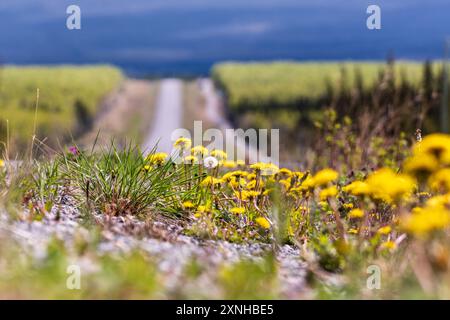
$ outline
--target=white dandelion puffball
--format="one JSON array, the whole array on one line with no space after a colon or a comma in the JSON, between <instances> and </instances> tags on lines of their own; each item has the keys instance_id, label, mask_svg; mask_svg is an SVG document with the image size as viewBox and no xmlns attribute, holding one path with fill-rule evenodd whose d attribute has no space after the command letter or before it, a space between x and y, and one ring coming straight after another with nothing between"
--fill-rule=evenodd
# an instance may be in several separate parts
<instances>
[{"instance_id":1,"label":"white dandelion puffball","mask_svg":"<svg viewBox=\"0 0 450 320\"><path fill-rule=\"evenodd\" d=\"M211 156L204 158L204 166L207 168L213 168L217 167L219 163L217 159L215 157Z\"/></svg>"}]
</instances>

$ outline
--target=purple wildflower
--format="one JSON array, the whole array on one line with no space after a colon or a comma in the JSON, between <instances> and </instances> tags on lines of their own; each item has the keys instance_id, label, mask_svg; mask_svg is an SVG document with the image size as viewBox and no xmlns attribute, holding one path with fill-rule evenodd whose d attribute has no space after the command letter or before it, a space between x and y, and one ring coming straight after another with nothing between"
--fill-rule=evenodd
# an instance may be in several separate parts
<instances>
[{"instance_id":1,"label":"purple wildflower","mask_svg":"<svg viewBox=\"0 0 450 320\"><path fill-rule=\"evenodd\" d=\"M70 147L69 148L69 152L75 156L79 153L79 152L76 146L72 146Z\"/></svg>"}]
</instances>

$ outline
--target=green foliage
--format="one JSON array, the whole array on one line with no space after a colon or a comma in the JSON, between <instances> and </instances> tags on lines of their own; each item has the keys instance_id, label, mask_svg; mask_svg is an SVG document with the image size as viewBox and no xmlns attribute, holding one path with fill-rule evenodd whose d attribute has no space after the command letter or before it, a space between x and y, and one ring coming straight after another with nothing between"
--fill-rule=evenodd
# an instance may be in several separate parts
<instances>
[{"instance_id":1,"label":"green foliage","mask_svg":"<svg viewBox=\"0 0 450 320\"><path fill-rule=\"evenodd\" d=\"M72 66L50 67L22 67L8 66L2 70L2 79L0 85L0 141L5 141L7 133L6 119L9 121L10 148L15 147L15 151L23 151L30 141L33 134L35 110L37 99L37 89L39 89L38 111L36 127L38 139L46 139L46 144L56 146L58 141L63 142L90 124L91 119L96 113L100 101L105 95L116 87L122 78L122 74L118 69L108 66L90 66L76 67Z\"/></svg>"},{"instance_id":2,"label":"green foliage","mask_svg":"<svg viewBox=\"0 0 450 320\"><path fill-rule=\"evenodd\" d=\"M113 255L100 255L91 247L89 248L88 257L82 255L74 256L61 240L55 238L44 247L45 255L38 261L32 256L18 251L18 246L13 243L2 243L0 250L0 297L4 299L33 299L37 298L54 299L99 299L103 298L116 299L134 299L155 298L156 290L161 290L155 271L155 265L139 251L133 251L127 254ZM72 265L80 267L80 289L69 289L66 285L71 274L67 268ZM83 264L83 258L98 266L91 270Z\"/></svg>"},{"instance_id":3,"label":"green foliage","mask_svg":"<svg viewBox=\"0 0 450 320\"><path fill-rule=\"evenodd\" d=\"M385 69L385 64L380 62L353 62L339 63L335 62L325 63L312 62L306 63L284 62L274 62L272 63L223 63L215 65L212 72L215 80L226 92L229 106L233 109L240 110L282 107L292 107L306 101L320 100L325 96L334 94L340 91L349 90L357 86L368 89L379 79L380 75ZM400 85L401 76L412 85L416 86L420 84L422 71L421 63L405 62L398 62L395 67L397 85Z\"/></svg>"},{"instance_id":4,"label":"green foliage","mask_svg":"<svg viewBox=\"0 0 450 320\"><path fill-rule=\"evenodd\" d=\"M254 261L244 260L230 266L224 266L219 275L219 282L223 288L225 299L273 299L278 296L277 287L277 272L274 255L269 255L260 261Z\"/></svg>"}]
</instances>

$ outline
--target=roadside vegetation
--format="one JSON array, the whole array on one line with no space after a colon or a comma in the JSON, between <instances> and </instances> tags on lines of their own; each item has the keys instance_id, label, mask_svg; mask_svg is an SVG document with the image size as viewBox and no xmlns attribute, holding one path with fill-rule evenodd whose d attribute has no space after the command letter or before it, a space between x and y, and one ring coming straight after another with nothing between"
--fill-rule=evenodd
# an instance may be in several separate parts
<instances>
[{"instance_id":1,"label":"roadside vegetation","mask_svg":"<svg viewBox=\"0 0 450 320\"><path fill-rule=\"evenodd\" d=\"M107 93L118 87L122 79L122 74L120 70L109 66L97 66L25 67L6 66L0 72L0 140L5 141L9 139L12 154L26 150L31 137L34 133L40 137L45 137L45 144L54 147L59 143L63 144L90 128L101 101Z\"/></svg>"},{"instance_id":2,"label":"roadside vegetation","mask_svg":"<svg viewBox=\"0 0 450 320\"><path fill-rule=\"evenodd\" d=\"M176 139L172 154L140 149L134 142L111 141L108 146L71 143L55 147L47 153L43 143L31 145L29 156L17 163L8 157L17 139L4 139L0 163L0 298L171 298L212 299L313 298L326 299L349 298L450 298L450 134L431 133L440 93L439 80L431 64L415 69L419 78L405 88L391 77L398 66L391 63L364 96L339 94L330 103L320 107L310 129L311 143L285 167L269 163L249 163L231 158L222 150L210 150L185 138ZM219 242L235 246L254 245L264 252L254 259L248 258L216 265L194 258L175 272L167 272L167 265L160 266L157 256L138 246L129 251L111 250L109 243L125 246L126 240L132 243L144 239L166 246L172 244L176 247L193 240L198 247L207 247ZM283 292L280 283L280 254L287 248L294 252L296 261L304 264L304 283L299 291ZM83 282L80 290L67 290L67 265L83 266ZM41 243L36 239L23 240L32 228L56 228L54 239ZM198 99L195 83L189 83L187 99L192 107ZM381 286L369 281L368 269L381 271ZM364 102L357 108L342 108L352 97ZM68 237L66 230L75 224L78 229ZM410 103L414 97L421 97L420 103ZM38 244L40 250L34 251L28 247ZM42 119L40 108L36 124ZM235 116L245 115L241 109ZM297 123L291 130L300 130ZM43 132L36 131L39 140ZM66 219L76 219L65 225Z\"/></svg>"},{"instance_id":3,"label":"roadside vegetation","mask_svg":"<svg viewBox=\"0 0 450 320\"><path fill-rule=\"evenodd\" d=\"M246 164L230 160L222 150L208 150L201 146L191 146L191 140L180 139L174 144L178 151L171 155L152 151L146 156L133 146L119 151L113 146L102 151L79 150L75 145L54 158L28 164L17 172L6 162L2 161L2 206L15 214L15 220L40 221L65 198L73 198L93 229L100 228L91 217L100 216L118 217L134 216L145 220L159 216L181 222L185 234L201 239L219 239L239 243L267 243L273 245L275 255L279 245L290 244L301 248L298 258L307 261L311 288L316 296L321 298L364 297L400 298L412 297L448 298L450 209L450 136L432 133L410 147L406 143L399 146L403 156L393 153L381 155L377 167L338 171L331 168L310 171L281 168L269 163ZM124 264L118 264L106 257L98 258L113 278L122 277L120 281L102 284L117 289L124 285L139 288L130 296L145 297L165 297L167 293L159 291L156 272L138 256L134 256ZM245 268L262 270L254 286L268 285L267 295L276 294L276 287L270 287L277 268L267 261L265 268L249 262L243 270L225 271L220 274L229 290L222 297L232 297L239 285L246 287L246 277L239 278L242 283L231 285L227 275L245 273ZM378 265L383 271L383 286L381 290L367 291L364 274L368 265ZM64 249L53 248L49 257L51 269L45 276L50 278L53 271L57 273L64 258ZM90 292L83 291L86 297L104 296L101 286ZM142 276L148 275L148 285L128 276L138 277L142 270ZM10 269L6 273L18 281L22 277ZM11 184L18 172L20 172L20 183ZM88 281L106 281L103 275ZM255 297L254 293L249 292L238 297ZM134 276L125 271L128 267L137 272ZM127 292L119 294L115 297L129 297ZM22 261L21 267L32 268ZM39 285L41 275L35 275ZM8 288L8 282L3 282L3 288ZM48 296L56 294L49 289ZM2 259L12 262L2 254ZM25 294L19 290L15 295Z\"/></svg>"},{"instance_id":4,"label":"roadside vegetation","mask_svg":"<svg viewBox=\"0 0 450 320\"><path fill-rule=\"evenodd\" d=\"M303 63L291 62L249 63L230 63L220 63L214 66L212 72L214 78L222 87L227 95L229 107L233 110L240 110L285 107L294 108L301 104L312 104L316 101L343 90L360 89L369 91L386 72L386 64L382 62L311 62ZM421 63L399 61L394 65L395 86L400 87L404 81L417 89L421 84L423 68Z\"/></svg>"},{"instance_id":5,"label":"roadside vegetation","mask_svg":"<svg viewBox=\"0 0 450 320\"><path fill-rule=\"evenodd\" d=\"M113 139L117 146L123 148L131 141L137 145L142 144L147 136L150 129L153 124L154 109L159 88L159 81L155 81L136 79L131 79L125 78L117 89L107 95L107 98L103 100L95 118L93 122L92 127L76 139L77 143L84 146L92 146L94 143L97 148L108 146Z\"/></svg>"},{"instance_id":6,"label":"roadside vegetation","mask_svg":"<svg viewBox=\"0 0 450 320\"><path fill-rule=\"evenodd\" d=\"M442 64L437 62L416 63L390 60L386 63L353 62L339 63L297 63L285 62L263 63L225 63L216 65L213 69L213 76L216 83L223 91L230 116L236 127L247 128L268 128L281 129L281 139L289 152L285 152L281 155L284 162L294 162L309 148L316 154L330 151L328 142L333 138L333 125L347 124L349 131L361 146L371 145L372 139L383 138L389 148L396 144L395 139L403 132L408 132L411 138L416 129L421 129L424 133L437 131L440 127L440 110L443 82Z\"/></svg>"}]
</instances>

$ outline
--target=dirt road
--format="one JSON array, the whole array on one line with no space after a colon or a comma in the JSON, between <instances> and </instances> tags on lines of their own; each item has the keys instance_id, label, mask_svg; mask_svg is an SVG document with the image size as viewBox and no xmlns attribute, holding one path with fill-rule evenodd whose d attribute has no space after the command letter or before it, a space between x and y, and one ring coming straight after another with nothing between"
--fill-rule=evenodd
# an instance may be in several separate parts
<instances>
[{"instance_id":1,"label":"dirt road","mask_svg":"<svg viewBox=\"0 0 450 320\"><path fill-rule=\"evenodd\" d=\"M108 147L113 140L120 148L127 143L139 143L144 135L150 128L153 117L153 110L154 98L157 92L157 82L153 81L132 79L125 79L119 88L110 93L101 103L100 110L95 119L92 128L83 135L78 140L80 144L89 147L95 142L97 147Z\"/></svg>"}]
</instances>

